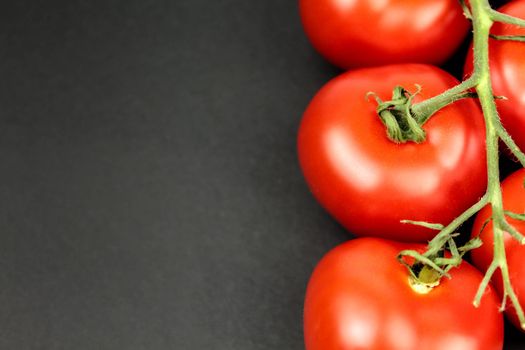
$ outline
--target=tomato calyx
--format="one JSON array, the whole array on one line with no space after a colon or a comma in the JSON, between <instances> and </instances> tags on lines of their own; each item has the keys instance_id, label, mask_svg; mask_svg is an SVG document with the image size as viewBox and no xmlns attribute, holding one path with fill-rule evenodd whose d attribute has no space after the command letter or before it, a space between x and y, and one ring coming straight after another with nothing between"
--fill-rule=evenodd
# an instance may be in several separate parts
<instances>
[{"instance_id":1,"label":"tomato calyx","mask_svg":"<svg viewBox=\"0 0 525 350\"><path fill-rule=\"evenodd\" d=\"M476 92L465 91L461 91L457 93L452 91L441 94L438 99L430 99L418 104L413 103L414 97L421 93L422 88L420 84L415 84L416 89L413 93L401 86L395 86L393 90L391 100L384 101L373 92L367 93L366 98L373 96L377 104L376 111L380 119L386 128L387 137L394 143L404 143L409 142L421 143L426 140L426 133L423 126L436 112L450 104L461 99L477 97Z\"/></svg>"},{"instance_id":2,"label":"tomato calyx","mask_svg":"<svg viewBox=\"0 0 525 350\"><path fill-rule=\"evenodd\" d=\"M371 95L374 97L378 105L376 109L377 113L387 130L387 135L389 139L396 143L403 143L409 141L419 143L424 141L426 137L426 133L415 117L412 112L412 102L414 97L421 92L421 85L416 85L417 90L413 93L409 91L401 86L396 86L393 91L391 100L387 101L383 101L376 95L372 92L368 93L367 97Z\"/></svg>"},{"instance_id":3,"label":"tomato calyx","mask_svg":"<svg viewBox=\"0 0 525 350\"><path fill-rule=\"evenodd\" d=\"M440 284L441 276L437 271L430 267L425 265L421 269L419 273L419 278L414 278L413 276L409 276L409 284L413 291L419 294L427 294L432 291L432 289L436 287Z\"/></svg>"},{"instance_id":4,"label":"tomato calyx","mask_svg":"<svg viewBox=\"0 0 525 350\"><path fill-rule=\"evenodd\" d=\"M450 278L449 272L452 268L457 267L462 263L463 257L468 251L481 247L482 242L479 237L475 237L464 245L458 248L454 240L460 233L455 233L444 236L440 234L430 241L424 254L414 250L404 250L399 253L397 258L400 263L406 267L409 273L409 282L412 289L419 294L425 294L430 292L434 287L438 286L442 277ZM408 222L414 224L439 229L439 224Z\"/></svg>"}]
</instances>

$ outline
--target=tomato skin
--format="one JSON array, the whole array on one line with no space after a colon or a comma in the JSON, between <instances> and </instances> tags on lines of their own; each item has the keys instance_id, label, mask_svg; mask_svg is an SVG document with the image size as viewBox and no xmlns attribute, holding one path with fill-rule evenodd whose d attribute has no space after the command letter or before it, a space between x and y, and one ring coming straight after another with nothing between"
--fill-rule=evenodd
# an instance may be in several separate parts
<instances>
[{"instance_id":1,"label":"tomato skin","mask_svg":"<svg viewBox=\"0 0 525 350\"><path fill-rule=\"evenodd\" d=\"M436 95L456 84L457 80L445 72L433 66L417 64L404 64L370 68L365 68L345 73L326 84L312 100L304 114L298 134L298 152L301 168L312 193L326 210L352 233L361 236L376 236L401 241L426 241L432 238L436 232L419 226L399 223L404 219L447 224L478 200L486 188L485 132L481 111L473 100L461 100L439 111L423 126L427 133L427 140L421 144L412 143L396 144L387 139L385 128L375 112L376 103L365 99L366 92L374 91L383 100L390 99L393 87L399 84L413 91L416 83L421 84L423 88L416 101Z\"/></svg>"},{"instance_id":2,"label":"tomato skin","mask_svg":"<svg viewBox=\"0 0 525 350\"><path fill-rule=\"evenodd\" d=\"M352 349L369 350L448 350L452 349L471 350L500 350L503 345L503 322L495 294L490 286L478 309L471 304L482 277L477 270L466 262L451 270L451 279L443 278L438 286L427 294L418 294L408 285L409 273L395 258L402 249L424 249L423 245L406 244L375 238L361 238L352 240L337 247L328 253L317 266L308 284L304 312L304 329L306 350L348 350Z\"/></svg>"},{"instance_id":3,"label":"tomato skin","mask_svg":"<svg viewBox=\"0 0 525 350\"><path fill-rule=\"evenodd\" d=\"M457 0L345 0L299 0L299 6L302 23L308 38L319 53L335 65L345 69L350 68L409 62L441 64L455 51L467 34L469 23L463 14L462 9Z\"/></svg>"},{"instance_id":4,"label":"tomato skin","mask_svg":"<svg viewBox=\"0 0 525 350\"><path fill-rule=\"evenodd\" d=\"M525 65L525 43L490 39L489 44L489 58L492 83L494 94L500 96L506 96L506 100L496 100L497 107L503 124L521 150L525 150L525 109ZM519 0L510 2L499 9L499 11L520 18L525 18L525 0ZM507 25L498 22L491 28L491 33L497 35L525 35L525 28L520 28L515 26ZM471 47L465 63L465 75L470 75L473 69L473 56Z\"/></svg>"},{"instance_id":5,"label":"tomato skin","mask_svg":"<svg viewBox=\"0 0 525 350\"><path fill-rule=\"evenodd\" d=\"M504 234L504 242L510 278L514 289L523 308L525 308L525 246L521 245L506 232ZM493 256L493 232L492 221L484 227L483 232L481 229L483 225L492 214L492 210L490 206L486 206L477 215L472 228L472 237L476 236L479 232L483 243L481 247L471 252L473 264L482 271L486 271L492 260ZM517 213L525 213L525 188L522 186L525 179L525 169L520 169L509 176L503 181L501 185L504 209ZM508 317L517 328L521 329L515 310L511 306L510 300L506 302L508 307L505 312ZM503 288L501 274L498 269L494 275L492 280L496 289L501 297L503 296ZM507 217L508 222L516 228L520 233L525 233L525 222Z\"/></svg>"}]
</instances>

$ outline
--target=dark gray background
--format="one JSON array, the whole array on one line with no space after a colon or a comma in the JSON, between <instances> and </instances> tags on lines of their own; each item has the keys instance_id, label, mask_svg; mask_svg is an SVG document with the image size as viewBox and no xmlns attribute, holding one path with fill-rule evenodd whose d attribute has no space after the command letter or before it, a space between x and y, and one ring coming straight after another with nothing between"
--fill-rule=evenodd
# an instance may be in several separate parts
<instances>
[{"instance_id":1,"label":"dark gray background","mask_svg":"<svg viewBox=\"0 0 525 350\"><path fill-rule=\"evenodd\" d=\"M331 248L350 237L316 203L307 190L296 161L295 140L301 113L316 90L338 71L323 61L311 48L301 30L295 0L267 0L73 1L13 1L0 4L0 189L2 196L0 212L0 349L32 349L302 349L302 303L307 280L318 259ZM516 331L509 331L508 349L524 348L525 341Z\"/></svg>"}]
</instances>

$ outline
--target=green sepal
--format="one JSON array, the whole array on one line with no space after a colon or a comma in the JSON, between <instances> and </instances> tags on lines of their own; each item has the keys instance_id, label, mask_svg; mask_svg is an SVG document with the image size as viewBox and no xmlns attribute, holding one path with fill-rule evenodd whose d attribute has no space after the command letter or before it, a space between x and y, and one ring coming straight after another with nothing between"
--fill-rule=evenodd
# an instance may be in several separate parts
<instances>
[{"instance_id":1,"label":"green sepal","mask_svg":"<svg viewBox=\"0 0 525 350\"><path fill-rule=\"evenodd\" d=\"M431 223L423 221L403 220L399 221L404 224L410 224L418 226L420 226L434 230L441 231L444 227L444 225L437 223Z\"/></svg>"}]
</instances>

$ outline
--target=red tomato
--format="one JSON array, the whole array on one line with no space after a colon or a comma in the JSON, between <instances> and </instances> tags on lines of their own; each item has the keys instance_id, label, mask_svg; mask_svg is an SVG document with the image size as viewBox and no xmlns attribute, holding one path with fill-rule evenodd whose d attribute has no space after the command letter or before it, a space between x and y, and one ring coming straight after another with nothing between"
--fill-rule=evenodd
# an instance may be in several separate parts
<instances>
[{"instance_id":1,"label":"red tomato","mask_svg":"<svg viewBox=\"0 0 525 350\"><path fill-rule=\"evenodd\" d=\"M366 92L375 91L382 100L388 100L396 84L414 90L414 83L421 84L423 88L416 101L436 95L457 84L457 80L447 73L433 66L414 64L406 64L362 69L348 72L330 81L313 99L305 112L298 135L298 149L300 164L310 189L321 204L344 226L356 235L378 236L403 241L424 241L432 238L436 231L399 222L404 219L447 224L478 200L486 188L485 135L483 117L479 108L473 100L462 100L444 108L432 117L424 126L427 133L427 141L419 144L413 143L395 144L387 138L385 128L377 115L375 103L365 100Z\"/></svg>"},{"instance_id":2,"label":"red tomato","mask_svg":"<svg viewBox=\"0 0 525 350\"><path fill-rule=\"evenodd\" d=\"M504 238L508 265L511 282L520 302L523 308L525 308L525 246L521 245L506 232ZM503 181L501 186L502 190L504 209L510 211L517 213L525 213L525 189L523 185L525 178L525 169L520 169L512 174ZM478 267L481 271L486 271L492 260L493 256L493 228L491 222L485 226L480 236L484 243L479 249L473 250L471 254L474 265ZM483 225L492 214L491 206L487 206L479 212L475 220L472 230L473 237L479 234ZM505 312L514 325L521 329L517 316L509 301L507 301L508 308ZM496 288L500 295L503 296L503 287L500 273L498 269L494 276L493 281ZM525 222L507 217L508 222L512 225L520 232L525 233Z\"/></svg>"},{"instance_id":3,"label":"red tomato","mask_svg":"<svg viewBox=\"0 0 525 350\"><path fill-rule=\"evenodd\" d=\"M507 97L507 100L496 100L499 113L503 124L520 148L525 151L525 112L525 78L525 43L521 42L506 41L490 39L489 48L491 77L495 95L503 96ZM525 18L525 0L520 0L511 2L500 8L499 11L503 12L516 17ZM520 28L515 26L499 23L495 23L491 31L492 34L499 35L525 35L525 28ZM470 75L472 71L473 60L472 49L466 59L465 70L466 75Z\"/></svg>"},{"instance_id":4,"label":"red tomato","mask_svg":"<svg viewBox=\"0 0 525 350\"><path fill-rule=\"evenodd\" d=\"M467 33L469 25L457 0L300 0L300 13L305 32L315 48L326 58L334 64L342 68L384 65L382 64L416 62L438 64L443 63L457 48Z\"/></svg>"},{"instance_id":5,"label":"red tomato","mask_svg":"<svg viewBox=\"0 0 525 350\"><path fill-rule=\"evenodd\" d=\"M479 308L474 307L472 302L482 277L478 271L466 262L450 271L452 279L442 278L439 285L426 294L416 292L409 283L409 273L395 258L402 249L424 249L422 245L410 245L374 238L360 238L338 246L326 255L317 266L309 282L306 295L304 314L304 336L307 350L345 350L350 349L373 350L448 350L452 349L471 350L501 350L503 345L503 322L495 294L489 286Z\"/></svg>"}]
</instances>

